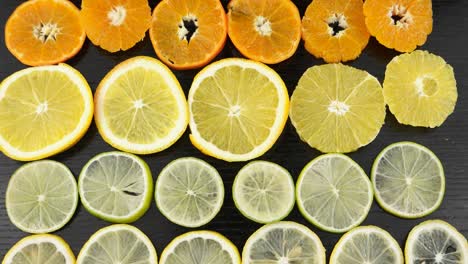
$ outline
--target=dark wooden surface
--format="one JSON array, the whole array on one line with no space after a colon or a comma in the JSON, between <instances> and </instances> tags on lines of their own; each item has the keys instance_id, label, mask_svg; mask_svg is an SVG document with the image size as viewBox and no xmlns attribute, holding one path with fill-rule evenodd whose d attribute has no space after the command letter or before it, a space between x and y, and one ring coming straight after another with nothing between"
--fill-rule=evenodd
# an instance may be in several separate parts
<instances>
[{"instance_id":1,"label":"dark wooden surface","mask_svg":"<svg viewBox=\"0 0 468 264\"><path fill-rule=\"evenodd\" d=\"M425 45L421 48L441 56L454 67L457 80L459 97L455 111L440 128L433 129L415 128L398 124L395 118L388 112L385 125L374 142L349 156L359 163L368 173L376 156L383 148L391 143L406 140L418 142L432 149L442 161L446 174L446 193L441 207L428 217L415 220L406 220L395 217L383 211L375 201L369 214L363 225L377 225L389 231L403 247L407 234L413 226L427 219L442 219L452 224L468 237L468 113L468 40L468 0L433 0L434 30ZM246 240L260 225L246 219L237 211L232 200L231 191L232 182L237 172L246 163L229 163L214 159L202 154L189 143L188 130L177 143L163 152L143 157L149 165L155 178L167 163L179 157L190 156L201 158L215 166L223 177L226 191L225 201L221 211L211 223L198 229L206 229L218 231L233 241L241 251ZM103 76L118 63L137 55L156 56L148 37L129 51L111 54L93 46L88 39L79 54L67 62L81 72L94 90ZM303 166L320 153L301 142L289 121L282 135L273 148L260 158L278 163L288 169L296 179ZM0 259L17 240L27 235L10 223L5 208L5 192L10 176L22 163L10 159L0 154ZM76 146L65 152L51 158L67 165L73 172L76 177L84 165L90 158L99 153L112 150L101 138L93 124L85 136ZM153 200L150 210L134 224L148 235L153 242L159 254L174 237L190 230L171 223L159 213ZM79 207L71 222L56 234L63 237L77 254L85 242L96 230L109 224L90 215L83 207ZM386 64L398 53L380 45L373 37L361 57L348 64L367 71L383 81ZM286 62L272 66L283 78L291 94L299 78L307 68L324 62L308 54L301 44L295 55ZM5 47L3 29L8 17L23 0L0 0L0 24L2 28L0 46L0 80L25 67L10 54ZM305 221L296 207L286 220L296 221L305 224L318 234L327 250L328 256L341 235L321 231ZM186 94L193 78L198 70L175 72ZM241 56L229 41L218 58ZM302 16L309 1L295 0ZM155 7L157 1L150 1L151 8ZM81 1L73 1L79 7Z\"/></svg>"}]
</instances>

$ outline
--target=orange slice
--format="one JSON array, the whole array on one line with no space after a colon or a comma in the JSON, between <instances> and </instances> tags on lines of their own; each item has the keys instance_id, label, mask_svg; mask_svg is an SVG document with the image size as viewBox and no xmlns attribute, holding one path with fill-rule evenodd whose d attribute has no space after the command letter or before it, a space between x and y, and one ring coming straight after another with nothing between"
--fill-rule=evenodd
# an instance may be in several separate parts
<instances>
[{"instance_id":1,"label":"orange slice","mask_svg":"<svg viewBox=\"0 0 468 264\"><path fill-rule=\"evenodd\" d=\"M223 48L226 40L227 32L227 21L225 12L222 5L219 0L194 0L190 1L172 0L162 0L156 7L153 13L153 17L150 32L151 41L158 56L165 64L175 69L190 69L202 67L212 60Z\"/></svg>"},{"instance_id":2,"label":"orange slice","mask_svg":"<svg viewBox=\"0 0 468 264\"><path fill-rule=\"evenodd\" d=\"M82 47L86 37L84 29L80 21L78 8L73 5L70 1L64 0L31 0L25 2L18 6L9 18L6 24L5 31L5 41L8 49L18 60L27 65L34 66L53 64L65 61L77 54Z\"/></svg>"},{"instance_id":3,"label":"orange slice","mask_svg":"<svg viewBox=\"0 0 468 264\"><path fill-rule=\"evenodd\" d=\"M151 21L151 10L147 0L82 0L81 18L87 35L93 44L98 46L110 52L116 52L120 50L127 50L135 46L135 44L143 39L147 30L149 29Z\"/></svg>"},{"instance_id":4,"label":"orange slice","mask_svg":"<svg viewBox=\"0 0 468 264\"><path fill-rule=\"evenodd\" d=\"M375 36L378 41L383 45L389 48L402 52L410 52L416 49L417 46L422 46L426 41L428 36L432 31L433 23L432 14L432 4L431 0L366 0L364 4L364 14L367 27L371 35Z\"/></svg>"},{"instance_id":5,"label":"orange slice","mask_svg":"<svg viewBox=\"0 0 468 264\"><path fill-rule=\"evenodd\" d=\"M305 43L305 49L318 58L322 58L329 63L343 62L355 59L359 56L368 43L370 36L366 27L363 12L363 4L362 0L338 0L334 1L326 0L314 0L307 8L302 21L302 37Z\"/></svg>"},{"instance_id":6,"label":"orange slice","mask_svg":"<svg viewBox=\"0 0 468 264\"><path fill-rule=\"evenodd\" d=\"M278 63L291 57L296 50L300 41L301 31L301 19L297 8L291 0L231 0L228 6L228 33L230 38L237 49L246 57L255 60L270 64Z\"/></svg>"}]
</instances>

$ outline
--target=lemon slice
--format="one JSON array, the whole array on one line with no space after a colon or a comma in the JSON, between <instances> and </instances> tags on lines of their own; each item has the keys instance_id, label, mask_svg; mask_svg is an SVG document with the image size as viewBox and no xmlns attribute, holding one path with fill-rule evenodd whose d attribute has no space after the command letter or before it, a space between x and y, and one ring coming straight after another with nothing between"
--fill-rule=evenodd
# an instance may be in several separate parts
<instances>
[{"instance_id":1,"label":"lemon slice","mask_svg":"<svg viewBox=\"0 0 468 264\"><path fill-rule=\"evenodd\" d=\"M371 207L373 199L372 185L368 177L361 167L351 159L342 154L327 154L318 157L305 166L300 175L296 187L298 207L303 216L316 226L326 231L338 233L345 232L357 226L363 222L367 216Z\"/></svg>"},{"instance_id":2,"label":"lemon slice","mask_svg":"<svg viewBox=\"0 0 468 264\"><path fill-rule=\"evenodd\" d=\"M344 153L353 151L372 142L376 137L384 123L386 110L381 86L377 79L365 71L340 64L328 64L309 68L301 77L296 88L292 94L291 101L290 118L301 139L322 152Z\"/></svg>"},{"instance_id":3,"label":"lemon slice","mask_svg":"<svg viewBox=\"0 0 468 264\"><path fill-rule=\"evenodd\" d=\"M273 264L296 263L303 263L326 264L325 250L318 236L305 226L294 222L283 221L263 226L250 236L245 245L242 254L243 264L259 264L264 263Z\"/></svg>"},{"instance_id":4,"label":"lemon slice","mask_svg":"<svg viewBox=\"0 0 468 264\"><path fill-rule=\"evenodd\" d=\"M160 264L199 264L203 263L216 264L241 264L241 259L238 250L227 238L220 234L212 231L192 231L177 237L165 248L161 255Z\"/></svg>"},{"instance_id":5,"label":"lemon slice","mask_svg":"<svg viewBox=\"0 0 468 264\"><path fill-rule=\"evenodd\" d=\"M383 88L386 103L389 105L389 109L395 116L400 123L414 126L431 127L436 127L441 125L454 110L458 95L453 68L442 58L426 51L417 50L411 53L400 55L394 58L387 66Z\"/></svg>"},{"instance_id":6,"label":"lemon slice","mask_svg":"<svg viewBox=\"0 0 468 264\"><path fill-rule=\"evenodd\" d=\"M188 122L188 110L185 96L178 81L169 68L157 60L149 57L140 56L124 61L118 65L106 75L99 85L95 95L96 114L95 119L99 132L105 141L119 150L137 154L148 154L161 151L169 147L179 139L186 129Z\"/></svg>"},{"instance_id":7,"label":"lemon slice","mask_svg":"<svg viewBox=\"0 0 468 264\"><path fill-rule=\"evenodd\" d=\"M141 231L137 228L126 224L116 224L101 229L94 233L85 244L78 255L76 263L79 264L93 264L97 263L110 264L132 264L136 263L141 264L157 264L157 253L150 239Z\"/></svg>"},{"instance_id":8,"label":"lemon slice","mask_svg":"<svg viewBox=\"0 0 468 264\"><path fill-rule=\"evenodd\" d=\"M403 264L404 262L402 251L398 243L387 231L375 226L361 226L352 229L340 238L333 250L330 259L330 264L345 264L354 263L377 264ZM406 262L409 263L417 263L415 262Z\"/></svg>"},{"instance_id":9,"label":"lemon slice","mask_svg":"<svg viewBox=\"0 0 468 264\"><path fill-rule=\"evenodd\" d=\"M375 192L375 196L377 201L384 210L397 216L404 218L417 218L426 216L433 212L439 207L442 202L445 191L445 180L444 171L441 162L433 152L421 145L410 142L398 142L387 147L379 154L374 163L371 174L372 182Z\"/></svg>"},{"instance_id":10,"label":"lemon slice","mask_svg":"<svg viewBox=\"0 0 468 264\"><path fill-rule=\"evenodd\" d=\"M3 259L2 264L34 263L61 264L75 264L75 257L69 245L61 238L55 235L45 234L41 234L39 235L34 235L26 237L17 242L7 253Z\"/></svg>"},{"instance_id":11,"label":"lemon slice","mask_svg":"<svg viewBox=\"0 0 468 264\"><path fill-rule=\"evenodd\" d=\"M75 69L65 64L58 65L34 67L21 70L7 77L0 85L0 148L4 154L14 159L25 161L42 159L61 152L69 148L79 141L86 132L92 120L93 112L93 99L91 89L82 75Z\"/></svg>"},{"instance_id":12,"label":"lemon slice","mask_svg":"<svg viewBox=\"0 0 468 264\"><path fill-rule=\"evenodd\" d=\"M280 135L287 120L289 100L287 89L281 78L275 71L263 64L243 59L231 58L221 60L209 65L196 75L189 92L188 99L190 114L189 124L191 129L190 139L194 145L205 154L227 161L245 161L261 156L272 147Z\"/></svg>"},{"instance_id":13,"label":"lemon slice","mask_svg":"<svg viewBox=\"0 0 468 264\"><path fill-rule=\"evenodd\" d=\"M290 173L281 166L271 162L263 161L253 161L243 167L238 173L234 181L232 189L233 197L236 206L244 216L258 223L268 223L278 221L288 216L293 208L295 201L295 197L294 182Z\"/></svg>"},{"instance_id":14,"label":"lemon slice","mask_svg":"<svg viewBox=\"0 0 468 264\"><path fill-rule=\"evenodd\" d=\"M64 165L54 161L45 160L28 163L19 168L11 177L6 192L6 207L8 215L13 224L24 232L35 233L46 233L53 232L61 228L70 221L78 205L78 195L77 184L74 177L68 168Z\"/></svg>"},{"instance_id":15,"label":"lemon slice","mask_svg":"<svg viewBox=\"0 0 468 264\"><path fill-rule=\"evenodd\" d=\"M441 220L428 220L414 227L410 232L407 239L405 247L405 257L406 263L426 263L449 264L464 264L468 263L468 244L466 239L456 228Z\"/></svg>"}]
</instances>

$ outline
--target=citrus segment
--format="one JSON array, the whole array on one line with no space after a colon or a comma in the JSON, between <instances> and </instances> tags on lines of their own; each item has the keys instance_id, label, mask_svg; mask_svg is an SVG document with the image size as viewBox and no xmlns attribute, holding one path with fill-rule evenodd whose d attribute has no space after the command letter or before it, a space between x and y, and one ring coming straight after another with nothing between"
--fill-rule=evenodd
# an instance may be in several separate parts
<instances>
[{"instance_id":1,"label":"citrus segment","mask_svg":"<svg viewBox=\"0 0 468 264\"><path fill-rule=\"evenodd\" d=\"M295 202L294 183L290 174L286 169L274 163L265 161L253 161L242 168L238 173L234 181L232 189L233 197L236 206L243 215L248 218L259 223L266 223L278 221L286 217L292 210Z\"/></svg>"},{"instance_id":2,"label":"citrus segment","mask_svg":"<svg viewBox=\"0 0 468 264\"><path fill-rule=\"evenodd\" d=\"M371 35L375 37L381 44L389 48L402 52L409 52L415 50L417 46L422 46L426 41L428 36L432 31L433 23L432 0L384 0L366 0L364 3L364 12L366 25Z\"/></svg>"},{"instance_id":3,"label":"citrus segment","mask_svg":"<svg viewBox=\"0 0 468 264\"><path fill-rule=\"evenodd\" d=\"M179 236L172 240L168 246L164 250L161 255L160 264L180 264L178 263L191 264L207 263L214 264L240 264L241 260L237 248L226 238L222 235L218 233L210 231L192 231Z\"/></svg>"},{"instance_id":4,"label":"citrus segment","mask_svg":"<svg viewBox=\"0 0 468 264\"><path fill-rule=\"evenodd\" d=\"M379 132L384 122L386 112L382 89L377 79L365 71L340 64L328 64L309 68L302 76L291 98L290 118L301 139L313 147L323 152L351 152L373 141Z\"/></svg>"},{"instance_id":5,"label":"citrus segment","mask_svg":"<svg viewBox=\"0 0 468 264\"><path fill-rule=\"evenodd\" d=\"M293 1L287 0L261 0L257 1L243 0L231 0L228 6L228 33L231 40L237 49L246 57L258 61L270 64L278 63L291 57L294 53L299 45L301 34L301 21L299 12Z\"/></svg>"},{"instance_id":6,"label":"citrus segment","mask_svg":"<svg viewBox=\"0 0 468 264\"><path fill-rule=\"evenodd\" d=\"M184 93L178 81L172 72L163 64L157 60L149 57L139 56L122 62L106 75L99 85L95 94L95 121L101 135L107 143L123 151L140 154L147 154L161 151L169 147L179 139L186 129L188 122L188 109Z\"/></svg>"},{"instance_id":7,"label":"citrus segment","mask_svg":"<svg viewBox=\"0 0 468 264\"><path fill-rule=\"evenodd\" d=\"M418 50L408 54L403 54L394 58L387 66L383 88L385 100L388 105L390 110L395 116L400 123L415 126L429 127L433 128L441 125L454 110L458 96L456 80L453 69L443 58L425 51Z\"/></svg>"},{"instance_id":8,"label":"citrus segment","mask_svg":"<svg viewBox=\"0 0 468 264\"><path fill-rule=\"evenodd\" d=\"M53 64L65 61L77 54L83 45L86 37L84 29L81 23L78 8L74 6L72 2L65 0L33 0L25 2L18 6L9 18L5 27L5 42L8 49L16 58L26 65L35 66Z\"/></svg>"},{"instance_id":9,"label":"citrus segment","mask_svg":"<svg viewBox=\"0 0 468 264\"><path fill-rule=\"evenodd\" d=\"M198 227L208 223L214 218L221 209L224 199L224 188L222 179L216 169L202 160L194 158L179 158L166 166L161 172L157 179L155 190L155 197L157 206L161 213L174 223L187 227Z\"/></svg>"},{"instance_id":10,"label":"citrus segment","mask_svg":"<svg viewBox=\"0 0 468 264\"><path fill-rule=\"evenodd\" d=\"M4 154L14 159L26 161L45 158L61 152L73 146L86 132L92 120L93 112L93 101L91 89L82 75L75 69L65 64L60 64L53 66L45 66L33 67L18 71L5 79L0 85L0 148Z\"/></svg>"},{"instance_id":11,"label":"citrus segment","mask_svg":"<svg viewBox=\"0 0 468 264\"><path fill-rule=\"evenodd\" d=\"M341 154L326 154L318 157L305 166L300 175L296 187L298 207L305 218L318 227L324 230L338 233L347 231L363 222L367 216L372 204L373 196L371 182L361 167L355 162L346 156Z\"/></svg>"},{"instance_id":12,"label":"citrus segment","mask_svg":"<svg viewBox=\"0 0 468 264\"><path fill-rule=\"evenodd\" d=\"M375 196L378 203L387 211L402 218L416 218L425 216L436 210L441 205L445 190L445 180L444 171L441 162L434 153L425 147L415 143L409 142L401 142L390 145L379 154L374 163L372 170L372 181L375 192Z\"/></svg>"},{"instance_id":13,"label":"citrus segment","mask_svg":"<svg viewBox=\"0 0 468 264\"><path fill-rule=\"evenodd\" d=\"M281 133L287 120L289 103L288 92L280 76L270 68L260 63L243 59L235 59L231 58L218 61L206 67L195 77L189 92L188 100L190 113L189 123L191 130L190 138L193 144L205 154L228 161L243 161L252 159L260 156L270 149Z\"/></svg>"},{"instance_id":14,"label":"citrus segment","mask_svg":"<svg viewBox=\"0 0 468 264\"><path fill-rule=\"evenodd\" d=\"M150 205L153 187L153 182L150 169L146 163L137 156L122 152L106 152L98 155L91 159L83 168L79 176L78 185L79 192L82 204L91 214L106 221L120 223L128 223L133 222L140 218L148 209Z\"/></svg>"},{"instance_id":15,"label":"citrus segment","mask_svg":"<svg viewBox=\"0 0 468 264\"><path fill-rule=\"evenodd\" d=\"M151 10L147 0L83 0L81 4L81 19L87 35L93 44L98 46L110 52L116 52L120 50L127 50L131 48L145 37L145 33L149 29L151 22Z\"/></svg>"},{"instance_id":16,"label":"citrus segment","mask_svg":"<svg viewBox=\"0 0 468 264\"><path fill-rule=\"evenodd\" d=\"M78 205L78 194L77 185L74 177L68 168L63 164L53 161L44 160L26 164L21 167L11 176L6 193L6 207L8 215L13 224L23 231L31 233L47 233L55 231L61 228L70 221Z\"/></svg>"},{"instance_id":17,"label":"citrus segment","mask_svg":"<svg viewBox=\"0 0 468 264\"><path fill-rule=\"evenodd\" d=\"M169 0L163 0L158 4L153 12L152 22L150 32L151 41L158 56L165 64L175 69L188 69L197 68L205 65L215 57L223 49L227 35L227 18L220 0L201 0L191 1Z\"/></svg>"},{"instance_id":18,"label":"citrus segment","mask_svg":"<svg viewBox=\"0 0 468 264\"><path fill-rule=\"evenodd\" d=\"M318 58L322 58L329 63L352 60L358 57L366 46L370 37L365 24L363 12L363 4L362 0L340 0L336 1L322 0L314 0L307 8L304 16L302 20L302 37L305 43L305 49Z\"/></svg>"}]
</instances>

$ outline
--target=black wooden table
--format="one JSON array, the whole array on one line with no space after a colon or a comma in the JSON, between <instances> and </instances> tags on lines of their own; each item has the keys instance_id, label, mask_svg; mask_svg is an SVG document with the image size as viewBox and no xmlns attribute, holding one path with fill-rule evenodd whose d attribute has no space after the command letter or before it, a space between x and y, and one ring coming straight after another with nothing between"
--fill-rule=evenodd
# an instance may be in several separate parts
<instances>
[{"instance_id":1,"label":"black wooden table","mask_svg":"<svg viewBox=\"0 0 468 264\"><path fill-rule=\"evenodd\" d=\"M418 142L432 149L443 163L446 175L446 193L441 207L428 217L415 220L404 220L384 212L375 201L369 214L363 225L376 225L389 231L403 247L407 234L413 226L427 219L442 219L452 224L468 238L468 90L468 35L468 0L433 0L434 18L434 30L422 48L441 56L454 67L457 80L459 97L455 111L440 128L432 129L416 128L398 124L395 118L388 111L385 125L374 142L349 156L360 164L368 174L376 155L386 146L392 143L405 140ZM237 211L232 200L231 191L232 183L236 174L245 163L227 163L204 155L191 145L187 130L183 137L172 147L160 153L143 157L149 165L155 178L167 163L179 157L192 156L201 158L216 167L223 177L226 191L225 201L221 211L210 224L199 228L218 231L233 241L241 251L245 241L260 225L246 219ZM93 90L108 71L124 60L139 55L156 56L148 37L128 51L111 54L94 46L87 40L79 54L66 63L76 68L85 76ZM292 125L288 122L281 137L272 149L260 158L280 164L289 170L296 179L303 166L320 154L299 139ZM0 258L1 260L12 245L27 234L20 231L9 221L5 207L5 191L11 175L22 163L10 159L0 154ZM87 161L95 155L113 149L102 140L93 124L85 136L76 146L65 152L51 158L67 165L76 177ZM133 224L149 235L159 254L174 237L191 230L171 223L158 212L154 200L146 215ZM64 238L70 245L76 255L91 235L100 228L110 224L91 215L80 205L71 222L56 234ZM398 53L382 46L373 37L361 57L348 64L367 71L383 81L386 64ZM283 78L291 94L303 72L309 67L324 63L306 52L301 42L295 55L290 59L280 64L272 66ZM14 58L5 47L3 29L8 17L23 0L0 0L0 23L2 27L0 49L0 81L16 71L26 67ZM296 207L286 220L295 221L306 225L319 235L329 255L341 235L320 231L305 220ZM175 72L186 94L193 78L199 70ZM229 40L218 58L241 56ZM302 17L309 1L295 0ZM149 4L153 9L157 2L153 0ZM73 1L79 7L81 1Z\"/></svg>"}]
</instances>

